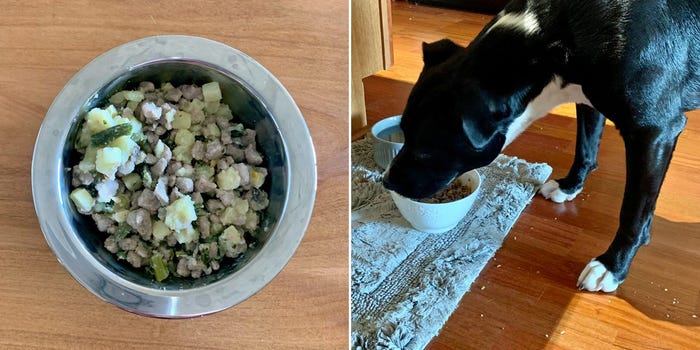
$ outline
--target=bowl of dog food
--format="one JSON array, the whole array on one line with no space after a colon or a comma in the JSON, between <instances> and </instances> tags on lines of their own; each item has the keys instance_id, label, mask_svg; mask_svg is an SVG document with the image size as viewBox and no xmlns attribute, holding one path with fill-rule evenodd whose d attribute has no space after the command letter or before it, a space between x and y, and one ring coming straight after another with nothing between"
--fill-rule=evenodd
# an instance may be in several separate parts
<instances>
[{"instance_id":1,"label":"bowl of dog food","mask_svg":"<svg viewBox=\"0 0 700 350\"><path fill-rule=\"evenodd\" d=\"M182 318L214 313L240 303L267 285L288 263L303 238L312 213L316 187L315 155L309 131L295 102L277 79L250 56L221 43L199 37L167 35L144 38L123 44L94 59L74 75L55 98L38 133L32 161L32 190L36 213L45 238L61 264L81 284L99 298L128 311L153 317Z\"/></svg>"},{"instance_id":2,"label":"bowl of dog food","mask_svg":"<svg viewBox=\"0 0 700 350\"><path fill-rule=\"evenodd\" d=\"M398 153L403 146L404 140L403 132L400 127L401 117L400 115L386 118L373 125L371 129L372 141L373 139L374 157L375 162L381 169L386 169L393 159Z\"/></svg>"},{"instance_id":3,"label":"bowl of dog food","mask_svg":"<svg viewBox=\"0 0 700 350\"><path fill-rule=\"evenodd\" d=\"M456 227L469 211L473 205L478 195L481 183L480 175L477 170L471 170L457 177L454 181L430 198L415 200L404 197L394 191L390 191L393 200L402 215L416 230L428 233L441 233L446 232Z\"/></svg>"}]
</instances>

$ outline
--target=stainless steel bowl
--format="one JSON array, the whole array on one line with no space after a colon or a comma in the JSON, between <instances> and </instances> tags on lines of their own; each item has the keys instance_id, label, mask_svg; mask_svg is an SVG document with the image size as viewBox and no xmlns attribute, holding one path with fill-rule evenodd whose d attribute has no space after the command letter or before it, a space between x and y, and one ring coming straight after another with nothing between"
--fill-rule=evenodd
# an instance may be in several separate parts
<instances>
[{"instance_id":1,"label":"stainless steel bowl","mask_svg":"<svg viewBox=\"0 0 700 350\"><path fill-rule=\"evenodd\" d=\"M316 162L311 138L301 113L289 94L273 75L250 57L226 45L202 38L187 36L154 36L130 42L115 48L96 58L77 73L58 94L48 111L37 137L32 164L32 189L36 213L46 240L59 260L76 280L100 298L129 311L150 316L174 318L198 316L226 309L248 298L267 284L282 270L297 248L304 234L311 216L316 190ZM234 113L242 117L244 124L255 127L259 144L266 158L269 175L266 185L270 196L270 205L262 224L267 229L259 238L258 245L234 264L224 265L219 271L199 279L178 279L168 283L161 283L119 262L103 246L105 236L97 230L90 217L78 214L68 197L70 189L70 174L67 169L74 155L72 145L82 116L91 108L103 105L112 93L143 80L156 82L191 83L219 82L224 99Z\"/></svg>"}]
</instances>

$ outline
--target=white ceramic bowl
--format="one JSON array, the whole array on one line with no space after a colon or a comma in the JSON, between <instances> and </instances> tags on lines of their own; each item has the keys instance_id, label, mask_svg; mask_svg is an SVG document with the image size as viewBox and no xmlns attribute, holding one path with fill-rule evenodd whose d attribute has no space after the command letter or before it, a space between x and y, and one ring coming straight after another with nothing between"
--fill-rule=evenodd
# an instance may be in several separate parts
<instances>
[{"instance_id":1,"label":"white ceramic bowl","mask_svg":"<svg viewBox=\"0 0 700 350\"><path fill-rule=\"evenodd\" d=\"M429 233L439 233L446 232L454 228L464 217L474 204L480 190L481 180L479 173L475 170L471 170L458 177L458 181L470 187L472 191L469 195L463 198L452 202L440 203L425 203L412 200L402 196L393 191L389 191L396 205L404 218L417 230Z\"/></svg>"},{"instance_id":2,"label":"white ceramic bowl","mask_svg":"<svg viewBox=\"0 0 700 350\"><path fill-rule=\"evenodd\" d=\"M386 169L393 159L398 153L403 146L403 133L399 127L401 119L401 115L398 116L388 117L376 123L371 129L371 134L373 139L374 155L375 163L383 169Z\"/></svg>"}]
</instances>

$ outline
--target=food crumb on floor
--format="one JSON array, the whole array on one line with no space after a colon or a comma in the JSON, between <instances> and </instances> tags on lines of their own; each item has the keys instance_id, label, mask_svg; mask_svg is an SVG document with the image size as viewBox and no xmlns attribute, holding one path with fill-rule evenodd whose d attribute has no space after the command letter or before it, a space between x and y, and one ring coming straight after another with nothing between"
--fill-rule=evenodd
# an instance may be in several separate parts
<instances>
[{"instance_id":1,"label":"food crumb on floor","mask_svg":"<svg viewBox=\"0 0 700 350\"><path fill-rule=\"evenodd\" d=\"M484 290L486 289L486 286L480 286L482 287L479 289Z\"/></svg>"},{"instance_id":2,"label":"food crumb on floor","mask_svg":"<svg viewBox=\"0 0 700 350\"><path fill-rule=\"evenodd\" d=\"M567 332L564 330L563 330L559 333L562 335L563 335Z\"/></svg>"}]
</instances>

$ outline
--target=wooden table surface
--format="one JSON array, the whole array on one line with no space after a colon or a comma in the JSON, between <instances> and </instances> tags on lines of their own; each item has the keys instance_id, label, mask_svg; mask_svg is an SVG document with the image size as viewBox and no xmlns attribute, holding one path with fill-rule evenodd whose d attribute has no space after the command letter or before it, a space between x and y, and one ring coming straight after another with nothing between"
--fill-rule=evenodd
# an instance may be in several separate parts
<instances>
[{"instance_id":1,"label":"wooden table surface","mask_svg":"<svg viewBox=\"0 0 700 350\"><path fill-rule=\"evenodd\" d=\"M269 1L171 1L66 1L4 2L0 17L0 139L3 145L0 155L0 229L0 348L51 348L90 349L116 348L279 349L347 349L348 339L348 102L348 20L347 1L333 0L320 2L311 0ZM47 109L64 84L84 65L101 53L131 40L156 34L184 34L201 36L225 43L250 55L274 74L289 91L301 109L313 137L318 163L318 188L313 216L304 240L288 265L268 286L245 302L217 314L186 320L153 319L129 313L100 300L76 282L57 260L44 239L36 218L31 196L30 169L35 138Z\"/></svg>"}]
</instances>

